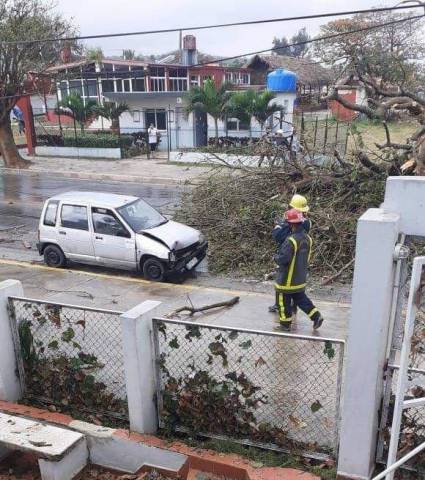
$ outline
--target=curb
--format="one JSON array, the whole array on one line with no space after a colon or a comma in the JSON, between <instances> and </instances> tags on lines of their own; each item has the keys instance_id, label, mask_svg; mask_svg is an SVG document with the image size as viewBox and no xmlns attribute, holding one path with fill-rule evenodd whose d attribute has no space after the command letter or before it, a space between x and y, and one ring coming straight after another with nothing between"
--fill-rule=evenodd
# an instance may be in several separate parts
<instances>
[{"instance_id":1,"label":"curb","mask_svg":"<svg viewBox=\"0 0 425 480\"><path fill-rule=\"evenodd\" d=\"M47 175L56 177L86 180L105 180L121 182L140 183L162 185L185 185L186 181L169 177L146 177L135 175L102 174L87 172L80 172L36 170L25 170L0 167L0 174L3 173L14 175L19 175L33 177L39 177Z\"/></svg>"},{"instance_id":2,"label":"curb","mask_svg":"<svg viewBox=\"0 0 425 480\"><path fill-rule=\"evenodd\" d=\"M108 468L117 469L117 465L109 465L114 456L118 462L125 464L124 471L134 473L138 470L130 466L135 452L142 450L147 454L145 460L149 456L156 458L160 453L162 461L159 466L145 461L142 471L152 467L165 474L171 475L175 478L193 479L194 470L237 480L321 480L316 476L307 472L290 468L254 466L248 459L235 454L222 454L209 450L190 447L179 441L175 441L170 444L165 440L151 434L141 434L121 429L112 429L84 422L77 421L68 415L50 412L39 408L16 404L0 400L0 411L12 415L16 415L47 422L72 429L86 435L93 459L93 463ZM176 459L180 465L166 466L168 462L176 463Z\"/></svg>"}]
</instances>

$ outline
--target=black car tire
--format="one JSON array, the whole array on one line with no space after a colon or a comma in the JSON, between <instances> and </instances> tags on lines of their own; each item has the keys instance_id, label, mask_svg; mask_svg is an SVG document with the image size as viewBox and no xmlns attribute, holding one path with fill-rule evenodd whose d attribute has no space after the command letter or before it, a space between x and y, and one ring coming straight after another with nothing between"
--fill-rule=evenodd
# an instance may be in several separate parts
<instances>
[{"instance_id":1,"label":"black car tire","mask_svg":"<svg viewBox=\"0 0 425 480\"><path fill-rule=\"evenodd\" d=\"M53 245L48 245L44 250L44 261L49 267L60 268L65 266L66 262L66 258L59 246Z\"/></svg>"},{"instance_id":2,"label":"black car tire","mask_svg":"<svg viewBox=\"0 0 425 480\"><path fill-rule=\"evenodd\" d=\"M163 263L159 260L155 258L148 258L143 264L143 273L145 278L152 281L161 282L164 280L165 274L165 268Z\"/></svg>"}]
</instances>

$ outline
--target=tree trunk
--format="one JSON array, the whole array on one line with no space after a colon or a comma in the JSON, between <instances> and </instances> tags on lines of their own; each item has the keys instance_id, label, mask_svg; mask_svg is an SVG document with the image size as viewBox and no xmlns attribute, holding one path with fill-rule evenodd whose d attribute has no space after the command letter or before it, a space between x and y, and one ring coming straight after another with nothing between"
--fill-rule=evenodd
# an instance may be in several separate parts
<instances>
[{"instance_id":1,"label":"tree trunk","mask_svg":"<svg viewBox=\"0 0 425 480\"><path fill-rule=\"evenodd\" d=\"M216 118L214 118L215 129L215 133L216 143L218 143L219 134L218 131L218 119Z\"/></svg>"},{"instance_id":2,"label":"tree trunk","mask_svg":"<svg viewBox=\"0 0 425 480\"><path fill-rule=\"evenodd\" d=\"M419 176L425 176L425 134L418 139L415 154L417 165L416 170L416 174Z\"/></svg>"},{"instance_id":3,"label":"tree trunk","mask_svg":"<svg viewBox=\"0 0 425 480\"><path fill-rule=\"evenodd\" d=\"M119 119L115 118L111 120L111 130L115 133L119 134L120 132L120 126Z\"/></svg>"},{"instance_id":4,"label":"tree trunk","mask_svg":"<svg viewBox=\"0 0 425 480\"><path fill-rule=\"evenodd\" d=\"M10 117L7 115L5 119L0 123L0 153L2 157L5 167L10 168L28 168L31 162L23 159L19 153L15 143L11 126Z\"/></svg>"}]
</instances>

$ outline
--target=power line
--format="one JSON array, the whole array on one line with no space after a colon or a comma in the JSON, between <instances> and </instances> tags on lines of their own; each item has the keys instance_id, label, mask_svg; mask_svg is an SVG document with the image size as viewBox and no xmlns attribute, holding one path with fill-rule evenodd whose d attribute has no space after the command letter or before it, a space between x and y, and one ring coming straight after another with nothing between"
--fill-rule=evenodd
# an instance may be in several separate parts
<instances>
[{"instance_id":1,"label":"power line","mask_svg":"<svg viewBox=\"0 0 425 480\"><path fill-rule=\"evenodd\" d=\"M156 34L169 33L185 31L211 29L220 28L282 22L316 19L330 17L361 14L368 13L374 13L403 10L414 8L425 8L425 2L418 2L417 5L402 5L391 7L382 7L371 9L356 10L307 15L288 17L267 19L228 23L197 26L180 27L165 29L130 32L114 33L101 34L97 35L77 36L28 40L6 41L0 42L0 44L7 45L20 45L64 41L93 40L93 39L110 38Z\"/></svg>"},{"instance_id":2,"label":"power line","mask_svg":"<svg viewBox=\"0 0 425 480\"><path fill-rule=\"evenodd\" d=\"M297 42L280 47L272 47L267 49L251 52L229 57L221 58L219 60L199 63L191 66L192 67L197 67L209 65L213 63L222 62L249 56L252 56L271 51L276 51L284 49L282 48L287 48L304 45L312 43L331 39L356 33L359 33L392 25L418 19L425 17L425 13L417 16L409 17L392 21L369 26L353 30L331 34L320 37L316 37L308 40ZM320 63L319 61L314 63Z\"/></svg>"},{"instance_id":3,"label":"power line","mask_svg":"<svg viewBox=\"0 0 425 480\"><path fill-rule=\"evenodd\" d=\"M392 25L414 20L417 20L425 17L425 14L409 17L369 26L357 29L328 35L286 45L284 48L286 48L303 45L335 38L356 33L359 33L381 28ZM210 65L213 63L226 61L244 57L256 55L272 51L281 50L283 47L274 47L266 49L242 54L230 57L223 58L215 61L204 62L189 66L190 68ZM30 95L32 93L23 93L19 95L1 96L0 100L18 98ZM322 62L305 62L311 64L312 63L316 64Z\"/></svg>"}]
</instances>

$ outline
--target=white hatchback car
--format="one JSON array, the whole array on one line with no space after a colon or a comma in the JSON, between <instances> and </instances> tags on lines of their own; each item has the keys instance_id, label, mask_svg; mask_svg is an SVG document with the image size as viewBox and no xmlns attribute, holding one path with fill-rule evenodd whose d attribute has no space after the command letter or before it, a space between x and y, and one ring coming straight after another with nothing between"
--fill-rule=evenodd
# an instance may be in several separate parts
<instances>
[{"instance_id":1,"label":"white hatchback car","mask_svg":"<svg viewBox=\"0 0 425 480\"><path fill-rule=\"evenodd\" d=\"M190 227L167 219L143 200L138 197L96 192L82 192L74 191L55 196L46 201L40 219L38 249L46 264L53 267L63 267L68 259L80 263L142 271L146 278L157 281L162 281L168 273L189 271L195 268L206 256L208 244L200 232Z\"/></svg>"}]
</instances>

